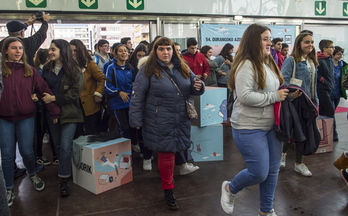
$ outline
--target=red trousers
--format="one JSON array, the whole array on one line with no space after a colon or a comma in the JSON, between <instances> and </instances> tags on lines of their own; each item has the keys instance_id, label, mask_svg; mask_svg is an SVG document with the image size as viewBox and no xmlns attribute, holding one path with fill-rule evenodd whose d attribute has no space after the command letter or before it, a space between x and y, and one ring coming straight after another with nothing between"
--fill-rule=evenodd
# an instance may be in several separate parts
<instances>
[{"instance_id":1,"label":"red trousers","mask_svg":"<svg viewBox=\"0 0 348 216\"><path fill-rule=\"evenodd\" d=\"M174 187L173 179L175 162L175 152L158 152L158 167L162 184L162 188L163 190L168 189L173 189Z\"/></svg>"}]
</instances>

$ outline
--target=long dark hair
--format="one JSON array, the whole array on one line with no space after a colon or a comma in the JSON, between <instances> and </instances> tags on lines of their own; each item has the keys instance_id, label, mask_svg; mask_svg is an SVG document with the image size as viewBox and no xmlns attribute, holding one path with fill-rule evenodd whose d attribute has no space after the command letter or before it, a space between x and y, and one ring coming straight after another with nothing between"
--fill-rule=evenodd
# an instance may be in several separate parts
<instances>
[{"instance_id":1,"label":"long dark hair","mask_svg":"<svg viewBox=\"0 0 348 216\"><path fill-rule=\"evenodd\" d=\"M219 54L220 55L226 60L228 60L232 63L233 62L233 58L231 54L228 52L235 47L232 44L228 43L226 43L223 47Z\"/></svg>"},{"instance_id":2,"label":"long dark hair","mask_svg":"<svg viewBox=\"0 0 348 216\"><path fill-rule=\"evenodd\" d=\"M146 53L144 54L147 55L147 48L144 44L140 43L135 49L131 55L128 61L128 63L132 65L135 68L137 68L138 61L137 57L137 53L141 51Z\"/></svg>"},{"instance_id":3,"label":"long dark hair","mask_svg":"<svg viewBox=\"0 0 348 216\"><path fill-rule=\"evenodd\" d=\"M78 64L76 60L73 58L72 51L70 45L66 40L60 39L55 39L50 43L55 44L55 45L60 51L60 56L63 68L66 74L72 78L75 78L76 73L81 73L81 69ZM55 61L51 61L45 65L44 69L49 68L51 72L54 68L56 63Z\"/></svg>"},{"instance_id":4,"label":"long dark hair","mask_svg":"<svg viewBox=\"0 0 348 216\"><path fill-rule=\"evenodd\" d=\"M8 56L6 53L6 52L8 49L10 44L17 41L21 43L22 45L23 50L23 54L21 60L23 62L24 66L25 73L24 74L25 77L28 77L33 75L33 71L29 64L27 62L27 57L24 49L24 45L22 41L19 38L15 37L9 37L4 40L1 51L2 55L1 62L2 75L6 77L7 77L12 74L12 73L6 62L8 60Z\"/></svg>"},{"instance_id":5,"label":"long dark hair","mask_svg":"<svg viewBox=\"0 0 348 216\"><path fill-rule=\"evenodd\" d=\"M86 47L81 40L75 39L74 39L70 41L70 45L72 45L76 46L76 60L80 67L81 68L85 68L88 62L93 60L92 59L92 58L88 52L87 48Z\"/></svg>"},{"instance_id":6,"label":"long dark hair","mask_svg":"<svg viewBox=\"0 0 348 216\"><path fill-rule=\"evenodd\" d=\"M190 70L186 63L185 62L178 54L175 50L175 45L173 41L166 37L162 37L158 39L157 39L154 44L153 49L150 53L144 68L145 74L150 77L153 73L156 77L160 77L161 72L162 70L160 66L158 65L157 61L158 57L156 52L158 47L161 46L171 46L173 50L172 60L174 58L175 58L179 59L180 63L179 71L180 71L183 76L183 77L188 78L190 75Z\"/></svg>"},{"instance_id":7,"label":"long dark hair","mask_svg":"<svg viewBox=\"0 0 348 216\"><path fill-rule=\"evenodd\" d=\"M207 45L206 45L202 47L200 51L203 55L204 53L204 55L208 60L207 54L210 49L212 49L212 47Z\"/></svg>"},{"instance_id":8,"label":"long dark hair","mask_svg":"<svg viewBox=\"0 0 348 216\"><path fill-rule=\"evenodd\" d=\"M36 69L40 67L40 65L44 65L48 60L47 61L48 57L48 49L44 49L40 48L36 53L34 61L34 68Z\"/></svg>"}]
</instances>

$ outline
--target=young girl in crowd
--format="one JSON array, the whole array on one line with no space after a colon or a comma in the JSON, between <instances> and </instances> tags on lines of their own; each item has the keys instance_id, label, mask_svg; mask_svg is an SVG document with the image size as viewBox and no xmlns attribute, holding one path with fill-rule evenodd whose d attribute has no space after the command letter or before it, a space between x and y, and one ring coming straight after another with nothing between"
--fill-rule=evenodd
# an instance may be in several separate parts
<instances>
[{"instance_id":1,"label":"young girl in crowd","mask_svg":"<svg viewBox=\"0 0 348 216\"><path fill-rule=\"evenodd\" d=\"M210 74L206 80L205 81L205 85L207 86L211 86L218 87L217 78L222 71L217 71L218 67L218 63L215 61L211 59L212 53L213 55L213 50L211 46L206 46L208 45L201 47L201 52L206 58L209 64L210 68Z\"/></svg>"},{"instance_id":2,"label":"young girl in crowd","mask_svg":"<svg viewBox=\"0 0 348 216\"><path fill-rule=\"evenodd\" d=\"M188 100L190 95L200 95L204 93L204 83L196 77L184 61L175 50L175 45L169 38L161 37L156 40L147 60L144 65L141 67L134 83L133 96L131 101L130 114L130 123L132 127L143 128L143 136L145 146L154 151L158 151L158 167L165 196L167 206L171 209L176 210L178 206L173 192L174 184L173 178L176 152L187 150L191 146L190 135L190 120L187 113L185 100Z\"/></svg>"},{"instance_id":3,"label":"young girl in crowd","mask_svg":"<svg viewBox=\"0 0 348 216\"><path fill-rule=\"evenodd\" d=\"M229 76L229 88L233 91L236 98L231 119L233 137L237 147L244 158L247 168L239 172L232 181L223 181L222 186L221 205L224 211L228 214L232 214L234 206L235 196L244 188L252 185L259 184L260 192L260 210L259 215L276 216L273 207L274 194L277 183L279 170L282 146L281 142L277 139L273 128L274 120L274 103L285 100L288 93L287 89L278 90L279 86L284 82L281 74L270 53L271 43L271 32L268 27L257 24L253 24L248 27L244 33Z\"/></svg>"},{"instance_id":4,"label":"young girl in crowd","mask_svg":"<svg viewBox=\"0 0 348 216\"><path fill-rule=\"evenodd\" d=\"M35 104L37 105L36 120L36 151L37 155L36 163L41 164L46 166L51 164L51 162L44 156L43 155L42 149L44 140L50 143L50 147L51 147L53 159L52 162L55 165L59 165L59 164L52 139L48 140L50 138L48 130L47 122L46 117L44 114L44 105L42 101L39 101ZM36 53L34 59L34 67L38 72L42 77L42 72L44 64L46 64L49 60L48 49L44 49L40 48Z\"/></svg>"},{"instance_id":5,"label":"young girl in crowd","mask_svg":"<svg viewBox=\"0 0 348 216\"><path fill-rule=\"evenodd\" d=\"M137 145L137 141L135 128L131 128L129 125L129 108L134 79L135 79L135 70L127 61L129 57L129 53L126 46L121 44L115 48L114 53L115 63L109 65L106 71L105 91L109 96L109 103L110 109L114 111L114 114L118 122L121 136L132 140L131 141L132 145Z\"/></svg>"},{"instance_id":6,"label":"young girl in crowd","mask_svg":"<svg viewBox=\"0 0 348 216\"><path fill-rule=\"evenodd\" d=\"M228 78L230 70L232 66L233 59L232 55L234 47L232 44L228 43L224 45L222 49L218 55L214 60L218 65L218 75L219 73L218 79L218 83L219 87L227 87Z\"/></svg>"},{"instance_id":7,"label":"young girl in crowd","mask_svg":"<svg viewBox=\"0 0 348 216\"><path fill-rule=\"evenodd\" d=\"M22 41L15 37L8 37L4 42L2 47L1 68L3 83L3 90L0 102L0 134L1 162L5 180L7 192L7 201L9 206L11 206L15 197L14 190L14 164L16 140L17 140L20 154L23 158L23 162L27 170L34 187L37 191L41 191L45 188L45 184L37 175L35 170L34 137L35 122L34 117L36 109L35 105L32 99L32 95L35 91L39 95L48 94L53 94L48 87L46 82L44 81L36 70L27 63L27 58L24 51L24 46ZM61 111L54 101L46 104L49 112L49 120L52 124L57 123Z\"/></svg>"},{"instance_id":8,"label":"young girl in crowd","mask_svg":"<svg viewBox=\"0 0 348 216\"><path fill-rule=\"evenodd\" d=\"M70 41L70 45L75 59L79 65L82 70L84 83L80 98L84 116L84 123L78 125L77 132L78 135L89 135L98 133L97 127L99 126L96 124L101 122L96 120L101 114L101 103L104 91L104 86L105 76L102 71L98 68L97 64L93 61L86 48L82 41L77 39L75 39Z\"/></svg>"},{"instance_id":9,"label":"young girl in crowd","mask_svg":"<svg viewBox=\"0 0 348 216\"><path fill-rule=\"evenodd\" d=\"M317 86L317 77L316 73L318 64L316 52L313 43L314 45L313 35L310 33L300 33L296 38L292 53L290 57L286 58L283 64L281 71L283 75L285 84L290 84L290 80L293 75L295 65L296 67L295 74L294 78L302 80L302 85L300 86L305 93L310 97L314 104L318 105ZM312 174L307 167L303 162L303 156L300 152L295 149L296 160L295 167L295 171L300 173L304 176L312 176ZM281 163L281 167L285 167L286 163L286 152L290 147L292 143L288 142L289 143L283 143L283 151ZM296 94L299 94L298 90Z\"/></svg>"},{"instance_id":10,"label":"young girl in crowd","mask_svg":"<svg viewBox=\"0 0 348 216\"><path fill-rule=\"evenodd\" d=\"M151 161L153 157L152 156L152 151L148 149L148 148L144 146L142 135L142 128L138 128L140 129L136 129L136 134L139 145L143 158L143 169L147 171L153 170L152 169L152 163ZM135 49L133 53L132 53L128 62L128 63L132 65L135 71L135 74L137 74L139 70L138 67L139 60L146 56L148 54L147 51L148 50L145 44L140 43Z\"/></svg>"},{"instance_id":11,"label":"young girl in crowd","mask_svg":"<svg viewBox=\"0 0 348 216\"><path fill-rule=\"evenodd\" d=\"M68 184L68 179L71 175L71 161L73 140L77 124L78 123L83 122L83 116L79 101L83 84L83 75L79 66L73 57L71 48L67 41L61 39L52 40L49 50L50 62L44 66L43 73L43 77L54 94L46 93L42 100L47 103L54 101L61 107L61 115L58 124L52 124L49 120L48 123L51 135L58 155L59 165L58 175L60 184L60 196L68 196L70 192Z\"/></svg>"}]
</instances>

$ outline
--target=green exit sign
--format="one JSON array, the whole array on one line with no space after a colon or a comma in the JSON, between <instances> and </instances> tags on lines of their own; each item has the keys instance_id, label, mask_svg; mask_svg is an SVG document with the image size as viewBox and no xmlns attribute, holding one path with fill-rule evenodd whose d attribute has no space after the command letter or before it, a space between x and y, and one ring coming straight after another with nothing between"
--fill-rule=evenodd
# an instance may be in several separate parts
<instances>
[{"instance_id":1,"label":"green exit sign","mask_svg":"<svg viewBox=\"0 0 348 216\"><path fill-rule=\"evenodd\" d=\"M98 9L98 0L79 0L79 8L82 9Z\"/></svg>"},{"instance_id":2,"label":"green exit sign","mask_svg":"<svg viewBox=\"0 0 348 216\"><path fill-rule=\"evenodd\" d=\"M326 14L326 1L315 1L315 15L320 16L325 16Z\"/></svg>"},{"instance_id":3,"label":"green exit sign","mask_svg":"<svg viewBox=\"0 0 348 216\"><path fill-rule=\"evenodd\" d=\"M144 10L144 0L126 0L127 10Z\"/></svg>"},{"instance_id":4,"label":"green exit sign","mask_svg":"<svg viewBox=\"0 0 348 216\"><path fill-rule=\"evenodd\" d=\"M26 0L26 7L31 8L46 8L47 6L47 0Z\"/></svg>"},{"instance_id":5,"label":"green exit sign","mask_svg":"<svg viewBox=\"0 0 348 216\"><path fill-rule=\"evenodd\" d=\"M348 2L344 2L343 5L343 16L348 16Z\"/></svg>"}]
</instances>

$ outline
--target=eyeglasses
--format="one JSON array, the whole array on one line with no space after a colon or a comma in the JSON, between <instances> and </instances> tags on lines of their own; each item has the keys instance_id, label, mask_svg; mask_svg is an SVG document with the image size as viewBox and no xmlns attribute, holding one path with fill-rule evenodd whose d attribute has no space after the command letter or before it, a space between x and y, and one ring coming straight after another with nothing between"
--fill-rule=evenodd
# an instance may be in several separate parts
<instances>
[{"instance_id":1,"label":"eyeglasses","mask_svg":"<svg viewBox=\"0 0 348 216\"><path fill-rule=\"evenodd\" d=\"M335 49L335 47L333 46L329 47L325 47L327 48L331 48Z\"/></svg>"},{"instance_id":2,"label":"eyeglasses","mask_svg":"<svg viewBox=\"0 0 348 216\"><path fill-rule=\"evenodd\" d=\"M101 46L104 47L109 48L109 45L105 45Z\"/></svg>"}]
</instances>

